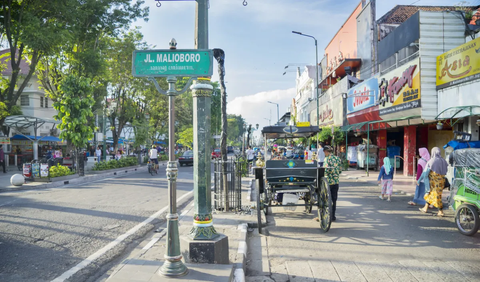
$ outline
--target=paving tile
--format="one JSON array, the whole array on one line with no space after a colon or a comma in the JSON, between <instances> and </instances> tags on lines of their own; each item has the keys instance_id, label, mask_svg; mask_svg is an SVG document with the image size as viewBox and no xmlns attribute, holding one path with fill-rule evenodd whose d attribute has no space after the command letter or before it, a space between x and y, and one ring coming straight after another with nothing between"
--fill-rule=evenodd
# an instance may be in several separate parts
<instances>
[{"instance_id":1,"label":"paving tile","mask_svg":"<svg viewBox=\"0 0 480 282\"><path fill-rule=\"evenodd\" d=\"M314 261L308 261L309 264L313 274L315 281L341 281L339 276L333 265L330 260L316 260Z\"/></svg>"},{"instance_id":2,"label":"paving tile","mask_svg":"<svg viewBox=\"0 0 480 282\"><path fill-rule=\"evenodd\" d=\"M286 264L286 268L288 272L289 280L291 282L314 282L313 274L307 261L288 261L284 264Z\"/></svg>"},{"instance_id":3,"label":"paving tile","mask_svg":"<svg viewBox=\"0 0 480 282\"><path fill-rule=\"evenodd\" d=\"M356 265L354 262L348 261L332 261L333 265L339 276L342 282L343 281L367 281L360 270Z\"/></svg>"},{"instance_id":4,"label":"paving tile","mask_svg":"<svg viewBox=\"0 0 480 282\"><path fill-rule=\"evenodd\" d=\"M371 262L356 262L356 265L360 270L366 279L367 281L372 282L379 281L377 282L382 282L393 281L382 266L381 263Z\"/></svg>"},{"instance_id":5,"label":"paving tile","mask_svg":"<svg viewBox=\"0 0 480 282\"><path fill-rule=\"evenodd\" d=\"M386 261L382 263L382 264L385 271L392 280L396 282L414 282L418 281L409 271L408 269L398 262L396 261Z\"/></svg>"},{"instance_id":6,"label":"paving tile","mask_svg":"<svg viewBox=\"0 0 480 282\"><path fill-rule=\"evenodd\" d=\"M427 282L430 281L435 282L440 281L440 277L433 272L429 267L425 265L422 261L413 259L411 260L400 260L399 263L403 265L416 279L423 282Z\"/></svg>"}]
</instances>

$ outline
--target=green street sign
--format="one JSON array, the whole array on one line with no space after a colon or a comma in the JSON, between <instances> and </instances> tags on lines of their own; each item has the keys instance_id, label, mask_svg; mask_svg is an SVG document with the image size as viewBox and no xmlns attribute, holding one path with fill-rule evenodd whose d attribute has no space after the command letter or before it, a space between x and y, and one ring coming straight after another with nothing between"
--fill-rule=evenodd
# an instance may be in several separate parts
<instances>
[{"instance_id":1,"label":"green street sign","mask_svg":"<svg viewBox=\"0 0 480 282\"><path fill-rule=\"evenodd\" d=\"M174 76L187 77L210 76L213 74L213 50L183 49L167 49L165 50L136 50L133 52L132 67L132 72L134 77L161 77Z\"/></svg>"}]
</instances>

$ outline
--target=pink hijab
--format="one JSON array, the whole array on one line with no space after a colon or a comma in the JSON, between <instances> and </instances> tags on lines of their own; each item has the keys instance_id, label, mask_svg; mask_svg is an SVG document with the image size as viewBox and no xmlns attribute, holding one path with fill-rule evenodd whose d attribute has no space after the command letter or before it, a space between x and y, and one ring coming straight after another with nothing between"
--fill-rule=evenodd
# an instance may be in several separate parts
<instances>
[{"instance_id":1,"label":"pink hijab","mask_svg":"<svg viewBox=\"0 0 480 282\"><path fill-rule=\"evenodd\" d=\"M422 167L424 171L427 164L427 163L430 159L430 155L428 149L423 147L421 148L419 148L419 154L421 158L419 159L418 164L422 166Z\"/></svg>"}]
</instances>

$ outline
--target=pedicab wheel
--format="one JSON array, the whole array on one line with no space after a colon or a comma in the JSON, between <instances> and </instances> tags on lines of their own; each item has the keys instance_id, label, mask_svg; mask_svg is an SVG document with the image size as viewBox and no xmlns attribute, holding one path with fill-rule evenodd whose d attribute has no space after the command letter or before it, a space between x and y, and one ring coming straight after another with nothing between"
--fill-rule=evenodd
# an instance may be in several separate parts
<instances>
[{"instance_id":1,"label":"pedicab wheel","mask_svg":"<svg viewBox=\"0 0 480 282\"><path fill-rule=\"evenodd\" d=\"M479 214L475 206L467 204L463 204L458 207L455 218L455 222L460 233L467 236L471 236L475 234L478 230L480 226Z\"/></svg>"},{"instance_id":2,"label":"pedicab wheel","mask_svg":"<svg viewBox=\"0 0 480 282\"><path fill-rule=\"evenodd\" d=\"M322 178L319 184L318 195L317 194L318 202L317 201L318 209L318 217L320 224L321 231L325 233L329 231L331 225L332 207L332 202L330 188L328 183L325 178Z\"/></svg>"},{"instance_id":3,"label":"pedicab wheel","mask_svg":"<svg viewBox=\"0 0 480 282\"><path fill-rule=\"evenodd\" d=\"M256 179L256 201L257 217L257 221L259 234L263 233L262 232L262 226L261 213L262 211L260 197L261 197L260 192L260 179ZM263 194L265 194L264 192Z\"/></svg>"}]
</instances>

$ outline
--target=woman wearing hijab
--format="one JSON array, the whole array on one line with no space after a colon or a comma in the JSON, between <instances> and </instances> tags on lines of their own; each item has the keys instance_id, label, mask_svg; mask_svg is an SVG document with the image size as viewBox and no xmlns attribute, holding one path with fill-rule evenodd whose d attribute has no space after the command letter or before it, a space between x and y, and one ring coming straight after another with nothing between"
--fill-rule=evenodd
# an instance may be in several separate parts
<instances>
[{"instance_id":1,"label":"woman wearing hijab","mask_svg":"<svg viewBox=\"0 0 480 282\"><path fill-rule=\"evenodd\" d=\"M429 188L424 197L426 203L424 207L419 209L421 212L426 213L428 208L429 204L434 206L438 208L438 212L437 216L443 217L444 215L443 211L442 194L444 188L445 182L445 176L447 172L447 168L448 164L441 156L441 152L438 147L434 147L431 152L431 159L427 162L426 169L424 170L417 183L424 182L426 188Z\"/></svg>"},{"instance_id":2,"label":"woman wearing hijab","mask_svg":"<svg viewBox=\"0 0 480 282\"><path fill-rule=\"evenodd\" d=\"M391 195L393 191L393 179L394 169L391 165L390 163L390 159L386 156L383 161L384 161L384 165L381 168L378 178L378 184L382 183L382 188L381 195L378 197L382 200L384 199L384 195L387 195L387 201L390 202L391 200Z\"/></svg>"},{"instance_id":3,"label":"woman wearing hijab","mask_svg":"<svg viewBox=\"0 0 480 282\"><path fill-rule=\"evenodd\" d=\"M416 180L418 181L420 177L425 169L428 161L430 160L430 153L429 153L427 148L423 147L419 149L419 154L421 158L419 159L417 167L417 176ZM419 184L417 184L416 188L415 195L412 201L409 201L408 204L413 206L418 205L425 205L424 194L425 196L425 184L426 183L422 182Z\"/></svg>"}]
</instances>

